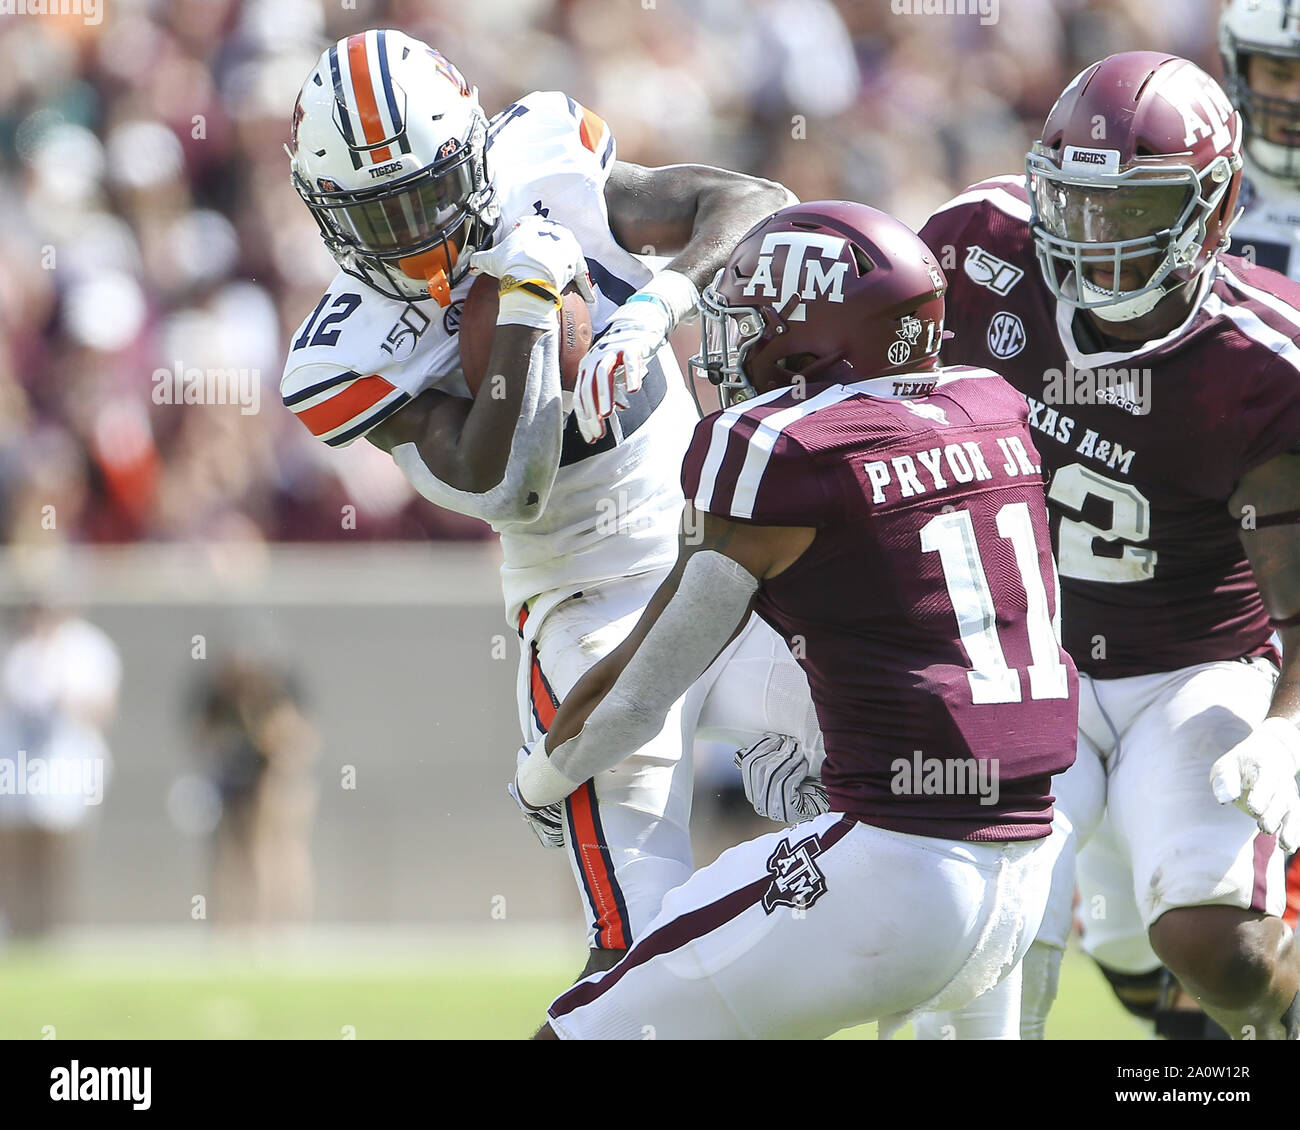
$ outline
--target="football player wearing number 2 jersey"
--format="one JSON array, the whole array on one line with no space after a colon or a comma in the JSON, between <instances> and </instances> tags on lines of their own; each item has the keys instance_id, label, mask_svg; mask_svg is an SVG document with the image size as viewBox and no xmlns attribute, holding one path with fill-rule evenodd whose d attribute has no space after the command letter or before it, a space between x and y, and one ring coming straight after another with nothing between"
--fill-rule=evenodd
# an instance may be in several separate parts
<instances>
[{"instance_id":1,"label":"football player wearing number 2 jersey","mask_svg":"<svg viewBox=\"0 0 1300 1130\"><path fill-rule=\"evenodd\" d=\"M1067 836L1043 928L1024 966L1024 1035L1041 1037L1070 920L1074 856L1107 816L1098 838L1128 872L1127 898L1084 897L1079 911L1094 952L1104 947L1111 972L1139 974L1161 960L1231 1038L1297 1038L1300 964L1284 912L1283 857L1300 839L1300 396L1300 286L1272 270L1226 254L1242 175L1242 121L1214 80L1186 60L1149 51L1111 56L1081 72L1061 94L1027 160L1027 176L996 178L968 189L932 215L921 236L953 270L951 361L994 365L1029 398L1031 425L1049 477L1048 502L1062 586L1062 635L1081 675L1078 759L1058 784L1057 821ZM969 1016L925 1019L918 1033L971 1035ZM1270 638L1275 628L1285 644L1283 661Z\"/></svg>"},{"instance_id":2,"label":"football player wearing number 2 jersey","mask_svg":"<svg viewBox=\"0 0 1300 1130\"><path fill-rule=\"evenodd\" d=\"M559 91L529 94L488 121L467 81L440 53L396 30L372 30L341 40L322 54L298 95L289 149L293 184L311 211L341 271L294 336L282 383L283 400L326 445L343 446L362 436L387 451L420 493L438 505L485 519L501 534L506 618L520 638L518 708L526 745L546 732L557 702L591 664L621 640L672 563L682 496L675 475L695 417L666 337L679 319L695 311L698 286L712 277L743 232L790 197L776 184L703 166L647 169L617 161L611 130L594 114ZM805 678L777 634L755 619L703 682L618 773L606 774L553 810L525 814L541 841L567 850L587 917L592 969L612 964L658 908L663 893L689 876L690 744L697 730L750 745L746 780L780 776L782 803L767 806L778 817L819 812L820 785L811 777L821 742ZM459 364L458 316L475 272L498 278L499 308L487 370L506 379L486 379L472 398ZM581 363L574 415L566 415L559 384L557 307L571 281L588 300L596 342ZM681 250L656 274L628 249Z\"/></svg>"},{"instance_id":3,"label":"football player wearing number 2 jersey","mask_svg":"<svg viewBox=\"0 0 1300 1130\"><path fill-rule=\"evenodd\" d=\"M1219 46L1227 96L1243 117L1243 173L1238 202L1242 215L1232 227L1229 254L1244 258L1243 270L1255 263L1300 281L1300 87L1300 5L1293 0L1232 0L1219 15ZM1197 1007L1151 951L1126 862L1116 844L1109 818L1104 816L1096 832L1079 853L1077 875L1082 949L1097 962L1126 1009L1152 1024L1156 1033L1171 1039L1226 1039L1226 1033ZM1286 921L1294 930L1300 905L1300 854L1288 861Z\"/></svg>"},{"instance_id":4,"label":"football player wearing number 2 jersey","mask_svg":"<svg viewBox=\"0 0 1300 1130\"><path fill-rule=\"evenodd\" d=\"M749 232L703 297L705 341L697 362L735 403L699 423L682 469L687 505L678 561L626 641L591 670L564 700L546 740L520 766L514 786L523 799L541 805L567 796L635 750L754 608L790 642L797 636L825 739L824 778L832 811L731 849L665 897L663 910L615 968L583 980L555 1001L540 1038L814 1038L872 1019L891 1031L919 1008L957 1006L994 985L1011 984L1041 917L1061 836L1051 834L1053 777L1073 761L1078 679L1056 631L1057 590L1040 469L1022 397L988 368L935 368L943 332L945 279L933 256L905 225L865 205L827 201L784 208Z\"/></svg>"}]
</instances>

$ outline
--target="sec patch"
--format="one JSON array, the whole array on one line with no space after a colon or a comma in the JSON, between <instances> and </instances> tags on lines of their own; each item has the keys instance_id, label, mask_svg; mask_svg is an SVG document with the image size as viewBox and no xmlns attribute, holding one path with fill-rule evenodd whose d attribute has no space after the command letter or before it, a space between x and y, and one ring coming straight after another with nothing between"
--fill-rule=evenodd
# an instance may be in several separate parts
<instances>
[{"instance_id":1,"label":"sec patch","mask_svg":"<svg viewBox=\"0 0 1300 1130\"><path fill-rule=\"evenodd\" d=\"M1023 324L1019 316L1010 312L1002 311L995 314L989 325L986 338L989 351L996 357L1002 359L1013 357L1022 351L1026 343L1026 336Z\"/></svg>"}]
</instances>

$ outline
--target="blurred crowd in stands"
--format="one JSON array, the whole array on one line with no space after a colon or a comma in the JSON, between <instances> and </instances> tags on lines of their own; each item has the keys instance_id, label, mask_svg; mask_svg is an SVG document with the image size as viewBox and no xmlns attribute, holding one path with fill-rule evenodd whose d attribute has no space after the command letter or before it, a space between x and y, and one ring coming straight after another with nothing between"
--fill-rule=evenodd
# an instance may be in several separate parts
<instances>
[{"instance_id":1,"label":"blurred crowd in stands","mask_svg":"<svg viewBox=\"0 0 1300 1130\"><path fill-rule=\"evenodd\" d=\"M440 512L412 493L385 455L362 441L337 452L313 439L279 402L278 385L286 344L335 272L313 222L289 184L285 143L296 91L323 46L370 26L396 26L437 46L476 84L489 115L531 89L563 89L610 121L623 158L648 165L697 160L781 179L805 199L839 196L871 202L918 226L933 207L973 180L1023 169L1023 155L1057 93L1081 66L1112 51L1146 46L1188 55L1217 74L1214 0L1001 0L998 22L983 27L978 17L896 14L889 0L163 0L100 0L98 24L77 15L0 15L0 538L9 545L482 537L479 523ZM244 371L261 380L256 412L237 404L168 404L158 374L181 369Z\"/></svg>"}]
</instances>

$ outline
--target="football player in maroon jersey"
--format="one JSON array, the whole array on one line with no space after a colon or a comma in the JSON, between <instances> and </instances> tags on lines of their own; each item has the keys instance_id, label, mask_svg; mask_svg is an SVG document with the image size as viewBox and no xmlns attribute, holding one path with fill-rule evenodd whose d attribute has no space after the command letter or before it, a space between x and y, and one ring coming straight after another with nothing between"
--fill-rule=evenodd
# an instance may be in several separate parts
<instances>
[{"instance_id":1,"label":"football player in maroon jersey","mask_svg":"<svg viewBox=\"0 0 1300 1130\"><path fill-rule=\"evenodd\" d=\"M825 740L824 780L831 811L733 848L667 896L660 914L614 969L581 981L552 1004L544 1037L814 1037L877 1018L888 1031L921 1008L953 1006L995 986L1018 985L1019 962L1040 920L1060 837L1051 835L1052 781L1074 758L1077 678L1056 630L1057 594L1041 475L1022 396L985 367L937 368L947 281L922 242L901 223L861 204L822 202L784 208L748 233L704 297L704 348L696 361L734 403L700 422L683 466L685 507L678 562L627 639L577 683L511 786L518 800L536 806L554 802L635 750L754 609L784 636L807 673ZM783 763L803 755L790 739L774 738L763 755Z\"/></svg>"},{"instance_id":2,"label":"football player in maroon jersey","mask_svg":"<svg viewBox=\"0 0 1300 1130\"><path fill-rule=\"evenodd\" d=\"M1116 54L1082 71L1061 94L1027 160L1027 176L998 177L967 189L932 215L921 235L951 272L949 362L996 366L1029 399L1029 420L1048 475L1048 501L1062 587L1063 638L1081 673L1078 760L1058 785L1057 822L1070 839L1058 862L1051 905L1024 972L1025 1036L1041 1035L1068 929L1076 847L1093 838L1079 876L1084 933L1123 993L1136 997L1162 961L1233 1038L1295 1038L1300 964L1284 912L1283 853L1300 842L1300 455L1300 286L1272 271L1225 254L1241 181L1242 122L1214 81L1187 60L1150 52ZM1099 890L1089 875L1119 867L1128 889ZM1283 664L1270 637L1276 628L1287 649Z\"/></svg>"}]
</instances>

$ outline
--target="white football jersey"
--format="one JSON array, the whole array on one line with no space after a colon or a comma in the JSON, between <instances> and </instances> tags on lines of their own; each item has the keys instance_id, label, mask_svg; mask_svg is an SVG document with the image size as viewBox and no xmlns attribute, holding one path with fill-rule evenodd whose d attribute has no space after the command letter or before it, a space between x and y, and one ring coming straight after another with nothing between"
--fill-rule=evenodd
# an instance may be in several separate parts
<instances>
[{"instance_id":1,"label":"white football jersey","mask_svg":"<svg viewBox=\"0 0 1300 1130\"><path fill-rule=\"evenodd\" d=\"M628 408L613 413L605 437L590 446L580 437L574 416L567 416L560 467L544 512L533 522L498 526L503 549L502 581L508 619L514 624L525 601L535 625L553 605L587 585L668 568L675 561L677 529L683 502L678 473L697 417L671 349L664 346ZM459 314L474 277L461 280L445 310L431 301L409 304L390 299L340 271L323 298L294 334L281 385L284 401L316 436L334 447L355 441L427 388L468 397L458 350ZM561 92L536 92L505 108L489 123L487 161L497 192L503 232L525 216L541 215L570 228L583 248L597 299L591 312L594 333L599 334L622 303L654 273L613 239L603 191L615 158L615 141L604 121Z\"/></svg>"},{"instance_id":2,"label":"white football jersey","mask_svg":"<svg viewBox=\"0 0 1300 1130\"><path fill-rule=\"evenodd\" d=\"M1243 181L1238 204L1245 210L1232 230L1231 254L1245 256L1255 263L1300 280L1300 189L1292 182L1280 179L1262 171L1246 157Z\"/></svg>"}]
</instances>

